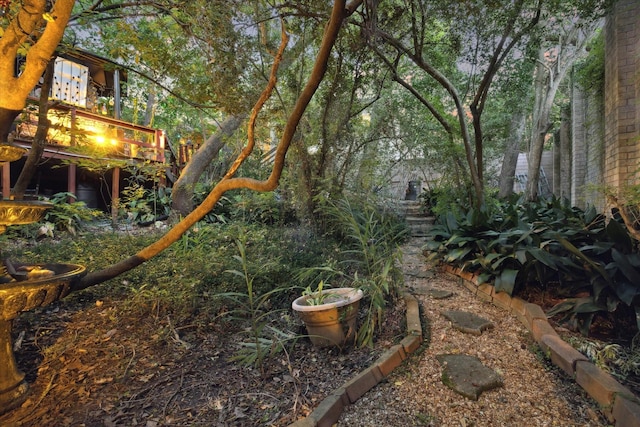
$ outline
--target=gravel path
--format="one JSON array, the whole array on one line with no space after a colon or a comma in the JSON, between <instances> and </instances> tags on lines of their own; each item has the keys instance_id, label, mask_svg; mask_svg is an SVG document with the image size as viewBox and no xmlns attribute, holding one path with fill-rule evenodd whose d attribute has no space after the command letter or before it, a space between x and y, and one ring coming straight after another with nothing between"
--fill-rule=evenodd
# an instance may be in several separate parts
<instances>
[{"instance_id":1,"label":"gravel path","mask_svg":"<svg viewBox=\"0 0 640 427\"><path fill-rule=\"evenodd\" d=\"M595 403L567 376L542 358L537 345L527 330L515 317L492 304L477 299L466 289L442 273L427 268L420 249L422 241L414 239L403 248L403 267L406 285L419 299L426 324L424 345L398 368L383 382L366 394L354 404L346 407L339 421L338 426L514 426L607 426L606 421ZM437 354L465 354L477 357L486 366L497 372L503 379L504 387L482 393L477 401L463 397L444 385L441 379L442 367L436 359ZM454 329L441 313L448 310L462 310L472 312L492 322L495 327L477 336L466 334ZM435 299L430 296L429 289L449 290L455 294L452 298Z\"/></svg>"}]
</instances>

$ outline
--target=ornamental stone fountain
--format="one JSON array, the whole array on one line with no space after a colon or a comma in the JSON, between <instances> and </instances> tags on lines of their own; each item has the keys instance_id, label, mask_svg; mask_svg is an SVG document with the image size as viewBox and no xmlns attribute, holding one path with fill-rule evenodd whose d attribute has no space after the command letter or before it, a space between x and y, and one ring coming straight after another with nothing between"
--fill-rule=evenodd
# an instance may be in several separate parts
<instances>
[{"instance_id":1,"label":"ornamental stone fountain","mask_svg":"<svg viewBox=\"0 0 640 427\"><path fill-rule=\"evenodd\" d=\"M28 385L25 379L25 374L18 369L13 351L11 332L13 320L22 312L45 306L66 296L71 291L71 284L85 273L85 267L80 265L51 263L39 264L15 264L7 259L0 268L0 415L21 405L27 395ZM52 204L35 200L0 200L0 234L4 233L7 226L37 222ZM15 160L26 151L18 147L1 144L0 149L0 163Z\"/></svg>"}]
</instances>

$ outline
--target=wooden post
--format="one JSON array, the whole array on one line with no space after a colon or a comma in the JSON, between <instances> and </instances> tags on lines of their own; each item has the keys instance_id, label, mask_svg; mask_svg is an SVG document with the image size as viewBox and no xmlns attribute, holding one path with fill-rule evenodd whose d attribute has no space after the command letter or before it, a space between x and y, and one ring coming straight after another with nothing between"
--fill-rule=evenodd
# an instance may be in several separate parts
<instances>
[{"instance_id":1,"label":"wooden post","mask_svg":"<svg viewBox=\"0 0 640 427\"><path fill-rule=\"evenodd\" d=\"M70 162L68 169L68 186L67 191L77 196L76 192L77 190L77 180L76 176L77 168L76 164ZM74 200L73 198L69 197L69 202L71 203L76 201L77 199Z\"/></svg>"}]
</instances>

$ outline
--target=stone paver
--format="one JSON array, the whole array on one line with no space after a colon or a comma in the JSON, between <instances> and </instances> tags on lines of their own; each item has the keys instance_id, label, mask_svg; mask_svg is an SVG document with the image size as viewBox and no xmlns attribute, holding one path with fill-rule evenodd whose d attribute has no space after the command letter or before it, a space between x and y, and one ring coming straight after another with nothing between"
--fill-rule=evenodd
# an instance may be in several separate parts
<instances>
[{"instance_id":1,"label":"stone paver","mask_svg":"<svg viewBox=\"0 0 640 427\"><path fill-rule=\"evenodd\" d=\"M434 299L446 299L454 296L456 294L451 291L432 288L430 288L424 293Z\"/></svg>"},{"instance_id":2,"label":"stone paver","mask_svg":"<svg viewBox=\"0 0 640 427\"><path fill-rule=\"evenodd\" d=\"M474 314L469 312L456 310L450 310L442 313L442 315L450 321L453 327L462 332L475 335L481 335L483 331L494 328L494 324L490 321Z\"/></svg>"},{"instance_id":3,"label":"stone paver","mask_svg":"<svg viewBox=\"0 0 640 427\"><path fill-rule=\"evenodd\" d=\"M435 356L443 367L442 379L444 384L456 392L467 398L477 401L481 393L502 386L503 382L502 378L496 372L482 364L478 358L463 354L445 354Z\"/></svg>"}]
</instances>

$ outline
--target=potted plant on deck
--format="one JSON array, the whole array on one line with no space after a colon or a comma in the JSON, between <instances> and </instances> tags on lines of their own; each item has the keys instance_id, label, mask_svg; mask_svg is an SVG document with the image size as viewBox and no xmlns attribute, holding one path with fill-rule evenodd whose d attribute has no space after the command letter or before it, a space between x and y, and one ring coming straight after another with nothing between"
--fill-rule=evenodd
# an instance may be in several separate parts
<instances>
[{"instance_id":1,"label":"potted plant on deck","mask_svg":"<svg viewBox=\"0 0 640 427\"><path fill-rule=\"evenodd\" d=\"M311 341L315 346L320 347L342 346L353 340L356 335L356 322L360 301L363 296L363 290L349 287L324 289L324 282L321 280L316 290L306 289L303 295L293 301L292 308L298 313L305 325Z\"/></svg>"}]
</instances>

